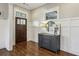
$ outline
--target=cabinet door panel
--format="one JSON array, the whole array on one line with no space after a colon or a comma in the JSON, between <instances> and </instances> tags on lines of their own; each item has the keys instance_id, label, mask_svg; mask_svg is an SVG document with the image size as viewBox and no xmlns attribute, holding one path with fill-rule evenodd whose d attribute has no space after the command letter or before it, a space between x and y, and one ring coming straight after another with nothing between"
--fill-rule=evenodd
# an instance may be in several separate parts
<instances>
[{"instance_id":1,"label":"cabinet door panel","mask_svg":"<svg viewBox=\"0 0 79 59\"><path fill-rule=\"evenodd\" d=\"M52 38L51 36L50 47L51 50L56 50L56 41L53 36Z\"/></svg>"},{"instance_id":2,"label":"cabinet door panel","mask_svg":"<svg viewBox=\"0 0 79 59\"><path fill-rule=\"evenodd\" d=\"M43 36L43 41L42 39L43 43L42 46L45 48L49 49L50 39L50 37L48 36Z\"/></svg>"},{"instance_id":3,"label":"cabinet door panel","mask_svg":"<svg viewBox=\"0 0 79 59\"><path fill-rule=\"evenodd\" d=\"M43 42L42 39L43 41L43 36L39 34L38 36L39 42L38 43L39 47L42 47Z\"/></svg>"},{"instance_id":4,"label":"cabinet door panel","mask_svg":"<svg viewBox=\"0 0 79 59\"><path fill-rule=\"evenodd\" d=\"M60 50L60 36L54 36L54 38L56 41L56 49L59 50Z\"/></svg>"},{"instance_id":5,"label":"cabinet door panel","mask_svg":"<svg viewBox=\"0 0 79 59\"><path fill-rule=\"evenodd\" d=\"M54 51L60 50L60 45L59 41L60 43L59 36L53 36L54 37L51 37L50 44L50 48L53 52Z\"/></svg>"}]
</instances>

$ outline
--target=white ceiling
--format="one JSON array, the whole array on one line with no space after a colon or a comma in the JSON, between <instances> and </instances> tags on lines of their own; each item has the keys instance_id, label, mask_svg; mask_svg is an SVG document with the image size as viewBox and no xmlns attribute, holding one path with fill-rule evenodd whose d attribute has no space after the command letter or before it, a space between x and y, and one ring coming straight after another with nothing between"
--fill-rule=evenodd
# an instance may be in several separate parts
<instances>
[{"instance_id":1,"label":"white ceiling","mask_svg":"<svg viewBox=\"0 0 79 59\"><path fill-rule=\"evenodd\" d=\"M46 3L17 3L16 5L20 6L21 7L25 8L29 10L32 10L41 6L45 4Z\"/></svg>"}]
</instances>

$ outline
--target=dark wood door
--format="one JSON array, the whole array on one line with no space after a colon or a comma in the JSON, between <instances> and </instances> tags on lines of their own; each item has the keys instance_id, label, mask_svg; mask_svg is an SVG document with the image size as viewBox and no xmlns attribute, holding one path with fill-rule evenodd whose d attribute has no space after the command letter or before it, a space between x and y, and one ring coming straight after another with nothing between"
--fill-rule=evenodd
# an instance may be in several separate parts
<instances>
[{"instance_id":1,"label":"dark wood door","mask_svg":"<svg viewBox=\"0 0 79 59\"><path fill-rule=\"evenodd\" d=\"M15 33L16 37L15 35L16 40L16 44L17 43L24 41L27 41L26 37L27 39L27 19L25 18L16 17L16 24L15 25L16 29Z\"/></svg>"}]
</instances>

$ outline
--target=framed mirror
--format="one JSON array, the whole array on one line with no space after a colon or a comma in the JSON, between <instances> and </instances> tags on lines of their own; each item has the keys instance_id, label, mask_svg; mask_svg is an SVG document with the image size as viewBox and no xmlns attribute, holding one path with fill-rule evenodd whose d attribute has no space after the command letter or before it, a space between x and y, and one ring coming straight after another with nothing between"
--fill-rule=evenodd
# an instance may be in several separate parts
<instances>
[{"instance_id":1,"label":"framed mirror","mask_svg":"<svg viewBox=\"0 0 79 59\"><path fill-rule=\"evenodd\" d=\"M59 35L60 33L60 24L57 24L53 21L48 21L47 25L48 23L48 29L47 27L48 32L54 34L55 35Z\"/></svg>"}]
</instances>

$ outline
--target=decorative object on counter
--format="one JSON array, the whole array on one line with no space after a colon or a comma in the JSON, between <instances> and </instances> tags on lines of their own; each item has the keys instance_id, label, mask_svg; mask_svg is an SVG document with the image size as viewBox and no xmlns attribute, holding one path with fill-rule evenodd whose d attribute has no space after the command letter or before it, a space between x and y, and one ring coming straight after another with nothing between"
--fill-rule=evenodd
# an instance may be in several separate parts
<instances>
[{"instance_id":1,"label":"decorative object on counter","mask_svg":"<svg viewBox=\"0 0 79 59\"><path fill-rule=\"evenodd\" d=\"M48 23L48 31L50 31L54 30L54 26L55 22L52 21L48 21L47 25Z\"/></svg>"},{"instance_id":2,"label":"decorative object on counter","mask_svg":"<svg viewBox=\"0 0 79 59\"><path fill-rule=\"evenodd\" d=\"M47 32L51 34L58 35L60 34L60 24L57 23L51 20L47 21L41 21L40 24L40 28L43 29L43 28L46 29Z\"/></svg>"},{"instance_id":3,"label":"decorative object on counter","mask_svg":"<svg viewBox=\"0 0 79 59\"><path fill-rule=\"evenodd\" d=\"M48 32L53 33L55 35L59 35L60 31L60 24L57 24L53 21L48 21Z\"/></svg>"}]
</instances>

